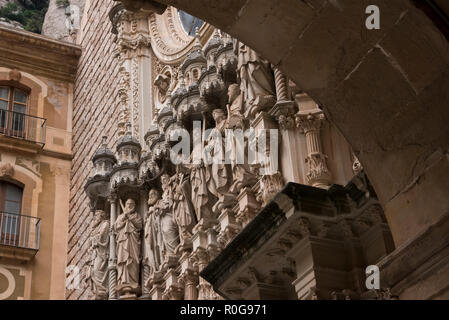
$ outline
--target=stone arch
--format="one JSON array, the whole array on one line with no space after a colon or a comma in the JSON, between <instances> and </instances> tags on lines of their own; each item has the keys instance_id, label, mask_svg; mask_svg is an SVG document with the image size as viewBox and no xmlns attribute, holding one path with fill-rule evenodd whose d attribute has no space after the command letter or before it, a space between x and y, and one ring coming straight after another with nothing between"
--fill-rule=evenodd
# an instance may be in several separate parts
<instances>
[{"instance_id":1,"label":"stone arch","mask_svg":"<svg viewBox=\"0 0 449 320\"><path fill-rule=\"evenodd\" d=\"M353 148L362 163L384 207L397 247L441 219L449 210L449 179L442 178L449 175L449 164L447 152L449 145L449 90L449 44L440 28L411 0L335 1L317 0L295 1L255 0L232 0L228 1L212 0L156 0L160 3L173 6L202 19L246 43L279 68L318 103L323 107L327 116L339 129ZM367 30L365 24L366 15L365 10L368 5L377 5L381 13L381 30ZM150 5L156 1L145 0Z\"/></svg>"}]
</instances>

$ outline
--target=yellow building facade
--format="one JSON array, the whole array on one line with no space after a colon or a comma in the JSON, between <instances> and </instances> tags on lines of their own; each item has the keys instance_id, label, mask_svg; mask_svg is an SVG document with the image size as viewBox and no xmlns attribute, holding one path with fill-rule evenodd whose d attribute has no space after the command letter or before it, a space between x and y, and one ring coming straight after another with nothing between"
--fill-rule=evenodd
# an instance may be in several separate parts
<instances>
[{"instance_id":1,"label":"yellow building facade","mask_svg":"<svg viewBox=\"0 0 449 320\"><path fill-rule=\"evenodd\" d=\"M71 146L73 85L77 64L81 51L79 47L54 40L28 32L0 27L0 299L64 299L68 225L70 177L72 150Z\"/></svg>"}]
</instances>

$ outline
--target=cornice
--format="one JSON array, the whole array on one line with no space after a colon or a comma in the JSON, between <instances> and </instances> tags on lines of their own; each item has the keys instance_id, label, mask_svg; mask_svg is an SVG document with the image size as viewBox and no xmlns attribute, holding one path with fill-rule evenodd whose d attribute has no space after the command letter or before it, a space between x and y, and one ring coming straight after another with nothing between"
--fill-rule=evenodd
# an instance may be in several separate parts
<instances>
[{"instance_id":1,"label":"cornice","mask_svg":"<svg viewBox=\"0 0 449 320\"><path fill-rule=\"evenodd\" d=\"M56 40L40 35L20 30L13 29L5 27L0 27L0 64L5 67L14 68L54 79L66 81L70 82L74 82L76 74L79 57L81 56L82 50L80 46Z\"/></svg>"}]
</instances>

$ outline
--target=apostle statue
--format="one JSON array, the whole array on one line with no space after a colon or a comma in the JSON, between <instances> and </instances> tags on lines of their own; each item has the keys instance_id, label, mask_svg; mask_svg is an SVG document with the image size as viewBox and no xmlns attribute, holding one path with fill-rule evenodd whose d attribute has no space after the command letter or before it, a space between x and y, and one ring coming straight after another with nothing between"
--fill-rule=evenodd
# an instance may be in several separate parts
<instances>
[{"instance_id":1,"label":"apostle statue","mask_svg":"<svg viewBox=\"0 0 449 320\"><path fill-rule=\"evenodd\" d=\"M105 300L108 296L108 268L109 246L109 232L110 224L103 210L96 210L94 214L91 237L90 238L91 260L87 281L90 283L91 289L95 296L95 300Z\"/></svg>"},{"instance_id":2,"label":"apostle statue","mask_svg":"<svg viewBox=\"0 0 449 320\"><path fill-rule=\"evenodd\" d=\"M191 154L191 164L186 166L190 171L191 198L197 218L197 222L204 218L206 219L211 218L212 214L211 207L213 200L207 188L206 173L206 168L203 157L203 148L202 143L194 143L194 147ZM200 130L193 130L194 141L198 140L202 142L202 134Z\"/></svg>"},{"instance_id":3,"label":"apostle statue","mask_svg":"<svg viewBox=\"0 0 449 320\"><path fill-rule=\"evenodd\" d=\"M232 175L230 163L226 163L226 150L228 150L225 145L226 141L225 137L228 120L226 117L225 112L221 109L215 109L212 113L216 125L209 136L205 147L206 153L210 158L209 165L206 172L207 173L206 178L208 186L208 191L219 199L212 208L214 213L218 214L223 208L228 206L235 201L235 196L229 190L232 183Z\"/></svg>"},{"instance_id":4,"label":"apostle statue","mask_svg":"<svg viewBox=\"0 0 449 320\"><path fill-rule=\"evenodd\" d=\"M144 231L144 256L143 263L151 268L151 272L158 271L161 264L160 249L160 244L162 244L162 237L159 228L159 217L158 217L156 204L160 198L160 192L156 189L151 189L149 192L149 199L148 201L149 209L146 216Z\"/></svg>"},{"instance_id":5,"label":"apostle statue","mask_svg":"<svg viewBox=\"0 0 449 320\"><path fill-rule=\"evenodd\" d=\"M238 77L240 80L240 87L243 93L247 111L246 109L245 115L249 114L254 115L258 110L258 109L270 107L275 103L275 97L274 79L270 64L269 62L263 59L253 50L244 44L234 39L234 50L238 58Z\"/></svg>"},{"instance_id":6,"label":"apostle statue","mask_svg":"<svg viewBox=\"0 0 449 320\"><path fill-rule=\"evenodd\" d=\"M249 150L248 136L245 136L242 131L239 137L237 133L240 128L243 131L246 127L242 113L243 107L243 96L239 87L237 84L231 84L228 89L228 100L229 104L227 105L228 113L226 128L236 130L232 136L228 137L227 141L231 145L227 147L230 151L230 157L232 168L233 183L229 190L232 193L238 193L242 188L253 185L257 180L256 176L254 173L255 168L249 162L248 156Z\"/></svg>"},{"instance_id":7,"label":"apostle statue","mask_svg":"<svg viewBox=\"0 0 449 320\"><path fill-rule=\"evenodd\" d=\"M134 199L128 199L124 205L120 198L120 204L122 208L123 212L117 219L114 225L114 230L117 235L117 245L116 249L117 253L117 269L118 273L117 278L117 289L119 293L125 295L135 293L139 287L139 271L141 248L141 244L140 235L143 225L142 219L136 211L136 205Z\"/></svg>"},{"instance_id":8,"label":"apostle statue","mask_svg":"<svg viewBox=\"0 0 449 320\"><path fill-rule=\"evenodd\" d=\"M185 240L191 238L193 226L197 223L194 209L193 205L191 201L191 188L188 177L182 172L178 172L174 177L174 181L175 185L174 190L174 202L173 211L176 223L178 224L180 237L182 242L185 242Z\"/></svg>"},{"instance_id":9,"label":"apostle statue","mask_svg":"<svg viewBox=\"0 0 449 320\"><path fill-rule=\"evenodd\" d=\"M179 245L179 238L178 227L173 216L173 195L172 182L168 174L163 174L161 177L161 183L163 192L162 197L157 204L157 212L159 219L161 233L163 242L161 250L161 257L165 260L169 255L173 255L177 246Z\"/></svg>"}]
</instances>

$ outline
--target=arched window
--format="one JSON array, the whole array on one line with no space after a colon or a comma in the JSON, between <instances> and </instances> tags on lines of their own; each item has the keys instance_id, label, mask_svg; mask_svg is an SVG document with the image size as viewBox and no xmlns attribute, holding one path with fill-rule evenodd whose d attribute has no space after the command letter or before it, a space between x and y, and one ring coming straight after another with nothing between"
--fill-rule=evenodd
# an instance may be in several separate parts
<instances>
[{"instance_id":1,"label":"arched window","mask_svg":"<svg viewBox=\"0 0 449 320\"><path fill-rule=\"evenodd\" d=\"M16 87L10 86L0 86L0 133L23 138L25 133L25 125L27 109L29 98L29 94L25 91Z\"/></svg>"},{"instance_id":2,"label":"arched window","mask_svg":"<svg viewBox=\"0 0 449 320\"><path fill-rule=\"evenodd\" d=\"M4 181L0 181L0 243L7 244L9 243L14 244L16 243L20 232L20 218L22 201L23 189L17 185Z\"/></svg>"}]
</instances>

